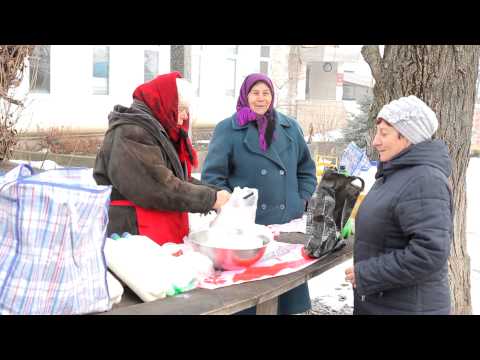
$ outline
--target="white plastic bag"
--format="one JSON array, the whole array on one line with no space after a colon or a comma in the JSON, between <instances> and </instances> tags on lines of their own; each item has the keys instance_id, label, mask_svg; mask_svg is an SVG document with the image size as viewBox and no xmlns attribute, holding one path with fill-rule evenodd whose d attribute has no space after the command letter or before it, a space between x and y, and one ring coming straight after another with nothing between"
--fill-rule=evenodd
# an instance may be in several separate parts
<instances>
[{"instance_id":1,"label":"white plastic bag","mask_svg":"<svg viewBox=\"0 0 480 360\"><path fill-rule=\"evenodd\" d=\"M230 198L224 206L220 210L217 216L211 224L211 227L222 227L224 228L229 227L240 228L255 223L258 198L258 190L253 188L243 187L245 188L235 187L233 192Z\"/></svg>"},{"instance_id":2,"label":"white plastic bag","mask_svg":"<svg viewBox=\"0 0 480 360\"><path fill-rule=\"evenodd\" d=\"M258 200L258 190L254 188L242 187L235 187L231 197L227 203L222 207L219 213L210 226L208 230L208 241L206 245L217 248L242 250L249 249L253 249L263 247L265 239L273 239L273 233L266 226L255 224L255 220Z\"/></svg>"},{"instance_id":3,"label":"white plastic bag","mask_svg":"<svg viewBox=\"0 0 480 360\"><path fill-rule=\"evenodd\" d=\"M185 245L168 243L161 246L145 236L131 235L126 237L115 240L107 238L105 249L105 256L109 269L117 276L135 293L145 302L160 299L190 290L196 287L199 281L205 277L213 274L214 270L213 264L209 258L201 254L185 251Z\"/></svg>"},{"instance_id":4,"label":"white plastic bag","mask_svg":"<svg viewBox=\"0 0 480 360\"><path fill-rule=\"evenodd\" d=\"M108 267L115 274L134 292L145 302L147 302L166 297L168 289L170 284L166 274L170 271L172 261L170 256L163 252L160 246L148 238L143 236L128 236L130 237L114 240L107 238L104 251Z\"/></svg>"},{"instance_id":5,"label":"white plastic bag","mask_svg":"<svg viewBox=\"0 0 480 360\"><path fill-rule=\"evenodd\" d=\"M208 230L208 240L205 245L216 248L241 250L261 248L264 244L264 239L273 239L273 235L269 228L265 226L251 223L242 227L225 227L219 226L213 227Z\"/></svg>"},{"instance_id":6,"label":"white plastic bag","mask_svg":"<svg viewBox=\"0 0 480 360\"><path fill-rule=\"evenodd\" d=\"M195 232L203 230L207 230L212 222L216 217L217 215L215 211L211 211L205 215L201 213L190 213L188 214L189 218L189 232Z\"/></svg>"},{"instance_id":7,"label":"white plastic bag","mask_svg":"<svg viewBox=\"0 0 480 360\"><path fill-rule=\"evenodd\" d=\"M107 272L107 282L110 298L112 304L117 304L121 302L121 299L124 291L123 287L119 281L108 271Z\"/></svg>"}]
</instances>

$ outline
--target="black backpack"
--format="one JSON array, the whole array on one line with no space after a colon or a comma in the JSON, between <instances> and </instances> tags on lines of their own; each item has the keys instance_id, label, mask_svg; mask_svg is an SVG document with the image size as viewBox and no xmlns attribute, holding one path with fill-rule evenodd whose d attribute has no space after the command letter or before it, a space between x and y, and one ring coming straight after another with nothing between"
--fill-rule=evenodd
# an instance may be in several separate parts
<instances>
[{"instance_id":1,"label":"black backpack","mask_svg":"<svg viewBox=\"0 0 480 360\"><path fill-rule=\"evenodd\" d=\"M307 220L307 234L308 238L305 247L305 251L309 256L317 258L321 257L342 248L345 244L345 242L341 235L341 231L349 219L358 197L364 188L364 181L360 177L344 175L340 173L335 169L326 169L321 180L317 187L316 192L309 205ZM358 179L362 183L360 188L352 182Z\"/></svg>"}]
</instances>

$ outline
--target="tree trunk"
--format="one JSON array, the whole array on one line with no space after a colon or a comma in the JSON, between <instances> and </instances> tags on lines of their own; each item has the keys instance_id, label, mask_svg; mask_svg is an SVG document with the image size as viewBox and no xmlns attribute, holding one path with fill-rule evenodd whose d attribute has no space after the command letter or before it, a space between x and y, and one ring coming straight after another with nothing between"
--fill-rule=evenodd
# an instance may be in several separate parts
<instances>
[{"instance_id":1,"label":"tree trunk","mask_svg":"<svg viewBox=\"0 0 480 360\"><path fill-rule=\"evenodd\" d=\"M288 60L288 94L287 99L289 99L289 104L287 114L288 115L297 119L297 97L298 93L297 89L300 73L301 64L299 45L291 45Z\"/></svg>"},{"instance_id":2,"label":"tree trunk","mask_svg":"<svg viewBox=\"0 0 480 360\"><path fill-rule=\"evenodd\" d=\"M439 128L435 136L445 141L449 149L453 170L449 180L453 190L454 212L454 227L453 240L449 262L449 280L452 293L452 314L471 314L470 277L470 259L467 252L466 243L466 171L468 167L475 99L475 88L478 72L480 46L466 45L385 45L383 58L377 46L363 46L362 55L370 66L375 82L373 91L374 99L369 114L369 121L373 122L382 106L402 96L415 95L427 103L437 115L439 122ZM373 155L373 150L370 146L368 154ZM374 134L370 133L370 141Z\"/></svg>"}]
</instances>

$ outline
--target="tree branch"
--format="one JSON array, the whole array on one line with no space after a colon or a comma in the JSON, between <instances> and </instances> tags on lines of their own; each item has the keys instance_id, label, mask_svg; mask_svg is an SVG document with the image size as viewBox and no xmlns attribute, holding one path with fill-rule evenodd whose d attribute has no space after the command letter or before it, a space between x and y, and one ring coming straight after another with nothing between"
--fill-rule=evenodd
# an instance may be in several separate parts
<instances>
[{"instance_id":1,"label":"tree branch","mask_svg":"<svg viewBox=\"0 0 480 360\"><path fill-rule=\"evenodd\" d=\"M379 49L379 45L366 45L362 47L361 53L363 57L371 69L372 75L376 82L380 82L382 70L381 68L382 64L382 60Z\"/></svg>"},{"instance_id":2,"label":"tree branch","mask_svg":"<svg viewBox=\"0 0 480 360\"><path fill-rule=\"evenodd\" d=\"M6 92L0 89L0 98L2 98L6 101L10 103L18 106L23 107L23 102L21 101L8 96Z\"/></svg>"}]
</instances>

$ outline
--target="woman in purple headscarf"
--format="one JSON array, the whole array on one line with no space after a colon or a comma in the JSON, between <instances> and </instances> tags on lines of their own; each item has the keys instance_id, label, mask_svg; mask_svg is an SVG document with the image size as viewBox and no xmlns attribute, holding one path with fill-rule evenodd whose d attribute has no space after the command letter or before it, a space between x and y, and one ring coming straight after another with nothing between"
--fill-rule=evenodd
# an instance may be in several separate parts
<instances>
[{"instance_id":1,"label":"woman in purple headscarf","mask_svg":"<svg viewBox=\"0 0 480 360\"><path fill-rule=\"evenodd\" d=\"M274 87L271 80L263 74L251 74L246 77L241 87L235 114L222 121L216 126L202 170L202 181L212 184L232 192L235 186L256 188L259 192L258 205L256 215L256 223L264 225L287 223L303 215L306 203L312 195L317 185L315 166L305 141L303 133L297 121L273 109L274 99ZM279 314L288 314L304 312L311 307L307 284L304 284L279 297Z\"/></svg>"}]
</instances>

